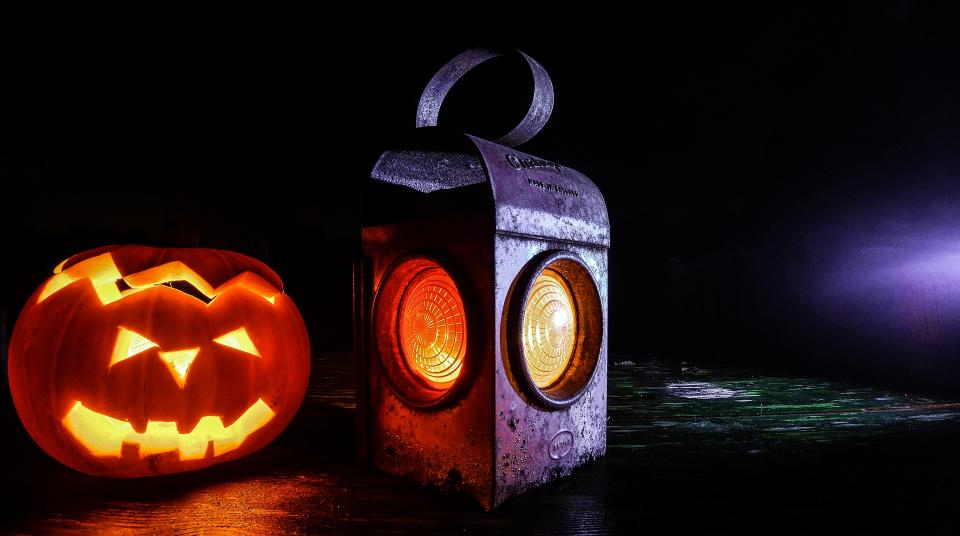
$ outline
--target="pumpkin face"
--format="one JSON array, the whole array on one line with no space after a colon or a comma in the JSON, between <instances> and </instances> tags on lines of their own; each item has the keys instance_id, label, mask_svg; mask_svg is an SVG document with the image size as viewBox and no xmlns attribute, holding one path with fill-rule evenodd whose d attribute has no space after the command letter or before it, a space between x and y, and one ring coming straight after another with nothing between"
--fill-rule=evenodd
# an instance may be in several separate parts
<instances>
[{"instance_id":1,"label":"pumpkin face","mask_svg":"<svg viewBox=\"0 0 960 536\"><path fill-rule=\"evenodd\" d=\"M46 452L69 467L91 474L122 477L137 477L197 469L241 457L266 445L286 427L302 402L308 382L310 362L309 342L303 321L277 275L261 262L237 253L202 249L155 249L136 245L95 249L69 258L31 297L16 323L10 347L8 376L16 410L29 433Z\"/></svg>"}]
</instances>

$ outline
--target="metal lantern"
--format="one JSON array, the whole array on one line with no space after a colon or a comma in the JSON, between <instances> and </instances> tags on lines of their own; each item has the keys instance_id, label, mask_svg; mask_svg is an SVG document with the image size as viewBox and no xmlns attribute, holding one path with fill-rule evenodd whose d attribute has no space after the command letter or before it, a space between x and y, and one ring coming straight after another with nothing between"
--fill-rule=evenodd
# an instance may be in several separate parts
<instances>
[{"instance_id":1,"label":"metal lantern","mask_svg":"<svg viewBox=\"0 0 960 536\"><path fill-rule=\"evenodd\" d=\"M416 129L404 145L382 153L366 184L361 256L355 266L355 346L359 365L360 441L362 455L385 471L474 496L487 510L496 507L508 497L570 473L572 469L605 453L607 393L607 254L610 242L608 217L602 194L588 178L569 167L513 149L536 134L548 120L553 104L553 87L547 72L533 59L520 52L534 75L534 98L526 117L513 131L495 142L435 127L441 102L454 83L471 68L501 53L473 48L454 58L429 81L419 104Z\"/></svg>"}]
</instances>

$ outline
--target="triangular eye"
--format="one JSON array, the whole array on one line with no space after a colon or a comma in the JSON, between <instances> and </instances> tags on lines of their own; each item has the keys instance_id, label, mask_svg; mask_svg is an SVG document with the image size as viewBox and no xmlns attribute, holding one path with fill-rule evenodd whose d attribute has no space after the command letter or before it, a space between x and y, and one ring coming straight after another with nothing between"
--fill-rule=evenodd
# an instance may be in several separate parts
<instances>
[{"instance_id":1,"label":"triangular eye","mask_svg":"<svg viewBox=\"0 0 960 536\"><path fill-rule=\"evenodd\" d=\"M244 327L241 327L235 330L214 339L216 343L233 348L258 357L262 357L253 343Z\"/></svg>"},{"instance_id":2,"label":"triangular eye","mask_svg":"<svg viewBox=\"0 0 960 536\"><path fill-rule=\"evenodd\" d=\"M143 352L151 348L158 347L156 343L137 333L126 328L120 327L109 367L111 367L120 362Z\"/></svg>"}]
</instances>

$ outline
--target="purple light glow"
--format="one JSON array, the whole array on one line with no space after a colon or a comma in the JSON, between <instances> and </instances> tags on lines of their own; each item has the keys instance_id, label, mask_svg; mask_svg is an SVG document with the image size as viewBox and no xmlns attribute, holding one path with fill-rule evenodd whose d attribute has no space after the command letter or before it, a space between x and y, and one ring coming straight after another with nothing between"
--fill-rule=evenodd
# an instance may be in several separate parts
<instances>
[{"instance_id":1,"label":"purple light glow","mask_svg":"<svg viewBox=\"0 0 960 536\"><path fill-rule=\"evenodd\" d=\"M822 228L821 232L833 238L815 249L821 276L813 276L814 306L827 320L880 340L927 344L936 344L955 339L960 333L960 211L956 205L948 207L939 202L921 203L915 201L879 207ZM908 203L912 209L903 210Z\"/></svg>"}]
</instances>

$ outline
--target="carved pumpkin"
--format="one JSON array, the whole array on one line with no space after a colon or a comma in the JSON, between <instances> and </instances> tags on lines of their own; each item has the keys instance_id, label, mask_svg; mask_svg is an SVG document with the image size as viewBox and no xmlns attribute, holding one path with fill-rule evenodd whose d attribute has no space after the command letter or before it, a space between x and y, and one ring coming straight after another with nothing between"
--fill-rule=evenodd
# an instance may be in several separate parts
<instances>
[{"instance_id":1,"label":"carved pumpkin","mask_svg":"<svg viewBox=\"0 0 960 536\"><path fill-rule=\"evenodd\" d=\"M309 341L302 319L277 275L260 261L233 252L198 249L160 249L138 246L116 246L83 252L63 262L29 300L17 322L10 345L8 374L15 407L30 436L51 456L70 467L90 474L120 477L137 477L197 469L244 456L266 445L286 427L302 402L307 386L310 363Z\"/></svg>"}]
</instances>

